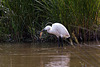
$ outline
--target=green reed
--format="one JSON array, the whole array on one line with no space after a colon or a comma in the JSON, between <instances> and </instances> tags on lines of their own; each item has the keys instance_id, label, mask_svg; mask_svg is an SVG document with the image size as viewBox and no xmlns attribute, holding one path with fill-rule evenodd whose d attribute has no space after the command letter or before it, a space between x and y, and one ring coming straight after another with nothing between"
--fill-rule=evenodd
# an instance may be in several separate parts
<instances>
[{"instance_id":1,"label":"green reed","mask_svg":"<svg viewBox=\"0 0 100 67\"><path fill-rule=\"evenodd\" d=\"M71 36L73 32L74 32L77 37L82 38L83 38L83 40L89 39L92 34L93 36L94 31L95 31L92 27L95 25L97 25L97 20L99 8L99 0L76 0L78 1L72 0L52 0L46 1L48 0L42 0L43 2L43 4L42 5L40 4L42 6L43 5L45 13L47 16L48 19L49 17L48 21L57 22L59 22L63 24L67 27L70 32ZM88 37L88 38L85 37L89 36Z\"/></svg>"},{"instance_id":2,"label":"green reed","mask_svg":"<svg viewBox=\"0 0 100 67\"><path fill-rule=\"evenodd\" d=\"M7 27L9 30L9 34L11 34L11 37L15 39L16 40L24 39L23 38L24 34L29 33L30 33L31 30L33 30L33 32L34 32L33 28L34 29L33 23L31 22L33 22L35 17L34 10L34 3L33 5L34 1L30 0L25 1L23 0L16 0L18 1L12 0L3 0L3 5L5 9L3 10L6 11L5 15L4 16L6 19L7 17L9 21L4 22L7 23L8 23L9 27Z\"/></svg>"},{"instance_id":3,"label":"green reed","mask_svg":"<svg viewBox=\"0 0 100 67\"><path fill-rule=\"evenodd\" d=\"M86 39L86 36L90 36L92 35L91 32L95 31L94 25L98 25L97 18L98 18L99 6L99 0L76 0L78 1L72 0L25 0L2 0L2 3L3 7L1 7L0 8L2 8L3 14L2 18L0 20L0 25L2 25L2 28L0 32L2 31L2 33L6 34L10 34L12 39L19 41L23 39L28 35L30 39L31 38L37 37L38 30L39 32L48 22L52 22L53 23L58 22L64 24L69 31L71 35L75 35L76 36L71 36L76 39L76 37L78 38L82 37L80 38ZM91 40L91 37L87 37L90 38ZM6 29L5 30L5 31L2 30ZM87 32L89 33L86 33Z\"/></svg>"}]
</instances>

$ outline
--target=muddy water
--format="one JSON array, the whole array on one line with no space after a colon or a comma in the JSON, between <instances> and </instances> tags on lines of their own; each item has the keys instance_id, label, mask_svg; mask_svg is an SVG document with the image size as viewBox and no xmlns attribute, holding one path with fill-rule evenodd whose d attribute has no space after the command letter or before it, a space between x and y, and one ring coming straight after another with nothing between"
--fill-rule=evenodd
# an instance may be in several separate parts
<instances>
[{"instance_id":1,"label":"muddy water","mask_svg":"<svg viewBox=\"0 0 100 67\"><path fill-rule=\"evenodd\" d=\"M0 44L0 67L100 67L100 47L99 45L95 45L91 44L93 45L76 46L72 47L74 46L64 46L64 48L59 48L58 49L57 44L45 43L47 44L36 44L33 43L29 44Z\"/></svg>"}]
</instances>

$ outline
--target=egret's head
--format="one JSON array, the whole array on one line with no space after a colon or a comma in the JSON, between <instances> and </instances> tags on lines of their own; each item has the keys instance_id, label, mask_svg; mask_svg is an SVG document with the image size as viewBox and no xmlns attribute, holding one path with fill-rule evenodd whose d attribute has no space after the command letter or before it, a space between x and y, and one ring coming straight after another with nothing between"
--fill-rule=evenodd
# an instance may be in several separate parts
<instances>
[{"instance_id":1,"label":"egret's head","mask_svg":"<svg viewBox=\"0 0 100 67\"><path fill-rule=\"evenodd\" d=\"M48 32L51 28L51 26L47 26L43 29L46 30Z\"/></svg>"},{"instance_id":2,"label":"egret's head","mask_svg":"<svg viewBox=\"0 0 100 67\"><path fill-rule=\"evenodd\" d=\"M40 33L40 39L43 33L43 31L45 31L49 32L51 28L51 26L46 26Z\"/></svg>"}]
</instances>

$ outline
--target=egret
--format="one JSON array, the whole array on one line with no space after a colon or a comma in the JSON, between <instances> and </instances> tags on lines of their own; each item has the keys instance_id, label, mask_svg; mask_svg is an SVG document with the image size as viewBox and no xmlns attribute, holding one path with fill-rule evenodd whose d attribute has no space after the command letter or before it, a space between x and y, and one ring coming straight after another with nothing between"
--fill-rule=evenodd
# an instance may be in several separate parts
<instances>
[{"instance_id":1,"label":"egret","mask_svg":"<svg viewBox=\"0 0 100 67\"><path fill-rule=\"evenodd\" d=\"M49 25L44 28L40 33L40 38L42 35L43 31L47 31L48 33L53 34L57 36L58 40L59 48L60 46L60 44L59 40L61 39L61 43L63 47L62 38L69 38L70 36L69 32L68 31L65 26L60 23L55 23L53 24L51 25L53 26L49 26Z\"/></svg>"}]
</instances>

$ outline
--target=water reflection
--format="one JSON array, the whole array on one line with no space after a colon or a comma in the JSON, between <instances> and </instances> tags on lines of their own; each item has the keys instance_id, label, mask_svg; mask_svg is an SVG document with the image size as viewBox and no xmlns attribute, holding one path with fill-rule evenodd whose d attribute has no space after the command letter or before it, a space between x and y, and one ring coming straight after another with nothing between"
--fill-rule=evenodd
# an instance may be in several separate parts
<instances>
[{"instance_id":1,"label":"water reflection","mask_svg":"<svg viewBox=\"0 0 100 67\"><path fill-rule=\"evenodd\" d=\"M54 56L51 58L50 58L49 62L45 64L45 67L69 67L70 57L70 55L68 54L64 55L60 55Z\"/></svg>"},{"instance_id":2,"label":"water reflection","mask_svg":"<svg viewBox=\"0 0 100 67\"><path fill-rule=\"evenodd\" d=\"M38 44L4 44L2 45L1 43L0 48L0 67L99 67L100 65L100 46L91 45L79 46L80 47L76 46L74 47L70 46L66 46L63 48L59 48L55 46L53 46L57 44L50 45L52 44L42 44L44 45Z\"/></svg>"}]
</instances>

